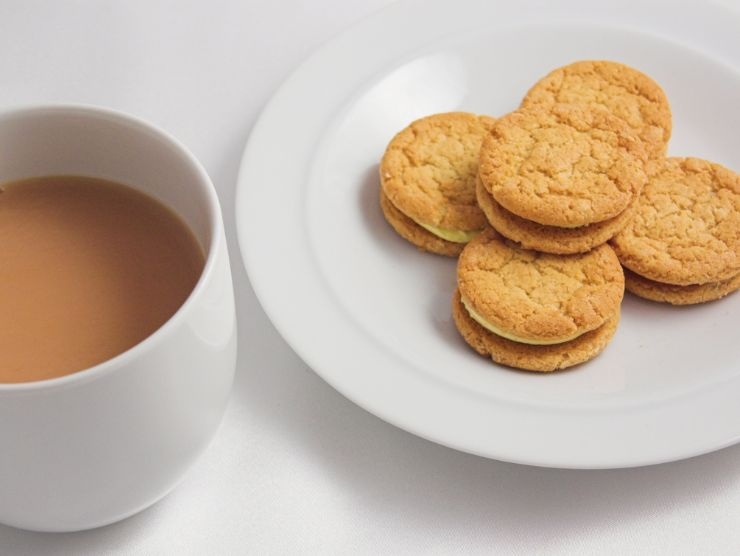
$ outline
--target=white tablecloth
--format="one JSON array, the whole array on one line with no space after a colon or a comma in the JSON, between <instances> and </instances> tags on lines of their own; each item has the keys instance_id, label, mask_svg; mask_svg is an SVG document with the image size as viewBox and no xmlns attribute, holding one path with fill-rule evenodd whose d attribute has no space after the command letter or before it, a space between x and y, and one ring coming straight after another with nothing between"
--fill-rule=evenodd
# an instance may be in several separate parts
<instances>
[{"instance_id":1,"label":"white tablecloth","mask_svg":"<svg viewBox=\"0 0 740 556\"><path fill-rule=\"evenodd\" d=\"M240 350L234 393L221 428L211 447L172 494L149 510L123 522L94 531L60 535L30 533L0 526L0 554L136 554L451 553L592 554L596 553L695 554L740 554L740 446L686 461L640 469L608 471L549 470L490 461L441 447L396 429L353 405L311 372L279 337L258 305L243 268L236 243L233 210L234 188L241 153L258 112L279 84L311 50L359 18L387 4L388 0L179 1L9 0L0 3L0 107L42 102L71 102L99 104L132 113L166 129L188 145L213 177L224 209L238 305Z\"/></svg>"}]
</instances>

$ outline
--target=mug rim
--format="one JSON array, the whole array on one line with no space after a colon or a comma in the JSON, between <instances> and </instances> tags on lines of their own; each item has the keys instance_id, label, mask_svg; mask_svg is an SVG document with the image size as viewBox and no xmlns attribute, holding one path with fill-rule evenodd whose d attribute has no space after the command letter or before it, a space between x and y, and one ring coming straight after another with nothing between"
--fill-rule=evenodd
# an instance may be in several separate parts
<instances>
[{"instance_id":1,"label":"mug rim","mask_svg":"<svg viewBox=\"0 0 740 556\"><path fill-rule=\"evenodd\" d=\"M122 368L149 351L164 340L167 335L185 318L185 314L196 301L214 272L215 259L223 241L222 233L223 223L219 199L211 179L202 164L185 145L168 132L140 118L118 110L90 104L62 103L55 104L27 105L0 109L0 120L10 116L41 115L59 113L104 117L116 123L124 123L138 128L159 138L179 153L195 172L199 184L205 190L210 233L210 238L205 263L198 280L185 300L170 318L152 333L135 345L111 358L94 365L59 377L18 383L0 383L0 395L54 389L89 381L108 374Z\"/></svg>"}]
</instances>

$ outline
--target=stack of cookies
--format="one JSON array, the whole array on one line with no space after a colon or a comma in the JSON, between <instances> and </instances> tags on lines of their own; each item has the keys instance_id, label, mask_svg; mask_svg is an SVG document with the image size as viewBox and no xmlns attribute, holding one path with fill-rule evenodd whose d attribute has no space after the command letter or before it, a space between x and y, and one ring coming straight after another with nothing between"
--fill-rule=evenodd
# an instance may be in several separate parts
<instances>
[{"instance_id":1,"label":"stack of cookies","mask_svg":"<svg viewBox=\"0 0 740 556\"><path fill-rule=\"evenodd\" d=\"M453 315L457 328L470 346L499 363L528 370L552 371L587 361L602 351L616 330L624 288L644 298L677 305L715 300L740 288L740 176L716 164L700 160L665 157L672 126L669 103L663 90L648 76L620 63L585 61L554 70L534 85L516 111L497 119L463 113L440 114L416 121L392 139L380 164L381 204L387 220L401 236L426 251L458 257L458 288L453 297Z\"/></svg>"}]
</instances>

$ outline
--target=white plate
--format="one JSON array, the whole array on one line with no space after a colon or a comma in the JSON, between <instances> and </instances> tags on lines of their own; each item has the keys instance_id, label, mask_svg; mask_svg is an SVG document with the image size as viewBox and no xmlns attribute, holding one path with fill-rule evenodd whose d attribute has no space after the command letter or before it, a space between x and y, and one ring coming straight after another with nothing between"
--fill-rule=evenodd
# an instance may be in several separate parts
<instances>
[{"instance_id":1,"label":"white plate","mask_svg":"<svg viewBox=\"0 0 740 556\"><path fill-rule=\"evenodd\" d=\"M459 337L450 317L450 301L455 282L455 261L419 252L393 233L379 211L377 165L387 141L411 120L433 112L464 110L495 115L514 109L529 86L551 69L577 59L616 59L646 71L665 87L675 115L671 154L706 157L740 171L737 135L740 128L740 16L710 4L630 2L506 2L436 0L398 3L359 24L324 46L289 78L262 113L246 149L239 178L236 212L241 249L253 287L275 326L305 362L344 395L380 417L415 434L461 450L497 459L547 466L589 468L637 466L688 457L732 444L740 440L740 361L738 324L740 294L702 306L674 308L625 297L621 325L612 343L598 359L567 372L545 375L511 371L474 354Z\"/></svg>"}]
</instances>

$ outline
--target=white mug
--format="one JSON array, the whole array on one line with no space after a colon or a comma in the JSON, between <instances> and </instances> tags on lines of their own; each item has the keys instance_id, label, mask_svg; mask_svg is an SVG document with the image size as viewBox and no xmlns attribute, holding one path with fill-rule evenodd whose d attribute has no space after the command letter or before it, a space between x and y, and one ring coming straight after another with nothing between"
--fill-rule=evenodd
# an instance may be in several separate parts
<instances>
[{"instance_id":1,"label":"white mug","mask_svg":"<svg viewBox=\"0 0 740 556\"><path fill-rule=\"evenodd\" d=\"M179 310L160 328L132 349L91 368L55 379L15 384L0 384L0 522L20 528L43 531L73 531L101 526L127 517L151 505L170 491L213 437L226 406L234 374L236 355L236 323L232 284L222 218L216 191L200 163L180 144L164 132L134 118L116 112L90 107L63 106L16 109L0 113L0 182L43 175L83 175L118 181L150 194L177 212L188 224L206 252L206 264L196 286Z\"/></svg>"}]
</instances>

